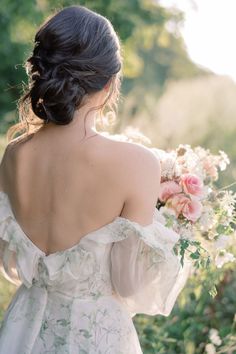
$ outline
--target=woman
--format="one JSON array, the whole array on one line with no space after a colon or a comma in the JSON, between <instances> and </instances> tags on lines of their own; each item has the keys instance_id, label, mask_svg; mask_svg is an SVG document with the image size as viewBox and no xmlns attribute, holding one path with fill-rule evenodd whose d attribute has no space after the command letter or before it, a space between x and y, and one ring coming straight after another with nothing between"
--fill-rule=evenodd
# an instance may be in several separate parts
<instances>
[{"instance_id":1,"label":"woman","mask_svg":"<svg viewBox=\"0 0 236 354\"><path fill-rule=\"evenodd\" d=\"M187 263L183 269L172 248L180 236L160 223L156 207L160 183L160 165L155 155L146 147L133 143L116 141L100 134L95 127L97 112L117 101L122 66L119 41L109 20L81 6L73 6L61 10L44 23L37 32L32 56L27 60L29 80L29 88L20 101L21 122L10 130L11 136L24 127L26 133L11 141L5 150L0 169L0 248L1 271L6 278L19 286L5 313L0 331L0 353L71 353L117 353L129 354L142 353L132 318L136 313L168 315L185 283L189 270Z\"/></svg>"}]
</instances>

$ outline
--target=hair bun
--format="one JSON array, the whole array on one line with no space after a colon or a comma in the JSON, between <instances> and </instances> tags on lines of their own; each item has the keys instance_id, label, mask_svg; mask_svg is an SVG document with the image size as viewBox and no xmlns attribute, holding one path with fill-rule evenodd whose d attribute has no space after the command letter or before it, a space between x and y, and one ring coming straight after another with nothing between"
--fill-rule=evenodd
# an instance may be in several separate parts
<instances>
[{"instance_id":1,"label":"hair bun","mask_svg":"<svg viewBox=\"0 0 236 354\"><path fill-rule=\"evenodd\" d=\"M32 75L33 84L31 90L31 101L33 112L40 118L46 121L51 121L57 124L68 124L73 118L74 112L77 106L79 106L86 93L86 91L82 85L82 80L73 77L69 75L68 71L64 69L62 65L56 65L50 69L44 67L43 60L41 63L37 61L41 71L41 75L35 74Z\"/></svg>"},{"instance_id":2,"label":"hair bun","mask_svg":"<svg viewBox=\"0 0 236 354\"><path fill-rule=\"evenodd\" d=\"M112 77L120 71L121 67L121 61L118 38L110 22L104 17L81 6L72 6L63 9L42 25L36 34L35 39L35 46L32 55L27 61L27 67L31 82L29 92L26 94L24 99L30 99L33 112L41 119L47 122L51 121L57 124L67 124L71 122L73 118L75 110L80 106L85 95L101 90Z\"/></svg>"}]
</instances>

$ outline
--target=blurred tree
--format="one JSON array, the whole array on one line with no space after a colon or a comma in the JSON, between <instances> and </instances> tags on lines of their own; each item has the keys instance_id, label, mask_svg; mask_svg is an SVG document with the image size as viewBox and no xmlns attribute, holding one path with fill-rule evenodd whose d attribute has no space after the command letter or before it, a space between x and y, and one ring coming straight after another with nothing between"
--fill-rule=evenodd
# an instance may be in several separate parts
<instances>
[{"instance_id":1,"label":"blurred tree","mask_svg":"<svg viewBox=\"0 0 236 354\"><path fill-rule=\"evenodd\" d=\"M165 86L164 93L157 99L148 92L142 94L142 108L137 111L133 111L132 124L151 140L153 145L165 149L175 148L180 144L189 144L193 146L199 145L209 149L214 153L218 153L219 150L224 150L229 156L231 163L226 172L222 176L219 181L219 185L227 185L233 183L236 178L236 123L235 119L236 111L236 85L234 81L228 77L224 76L210 75L180 80L169 80ZM135 103L134 96L131 95L126 98L121 118L122 126L122 131L128 125L130 120L129 113ZM232 188L236 191L236 185Z\"/></svg>"},{"instance_id":2,"label":"blurred tree","mask_svg":"<svg viewBox=\"0 0 236 354\"><path fill-rule=\"evenodd\" d=\"M204 72L195 66L188 57L182 40L178 32L178 27L183 19L183 15L180 11L167 10L152 0L113 1L109 0L82 0L78 3L98 12L110 19L119 35L123 45L124 67L124 78L122 90L124 97L130 93L135 96L132 110L137 111L142 104L142 95L146 90L150 90L150 94L157 96L162 90L164 84L170 78L192 77ZM16 111L16 104L22 89L22 82L27 82L27 77L22 65L32 49L34 35L38 25L49 15L65 6L74 5L74 1L68 0L40 0L19 2L8 0L2 0L0 6L0 36L1 44L0 53L1 57L0 70L1 77L0 88L2 92L0 102L0 119L1 123L0 132L4 133L9 125L17 120Z\"/></svg>"},{"instance_id":3,"label":"blurred tree","mask_svg":"<svg viewBox=\"0 0 236 354\"><path fill-rule=\"evenodd\" d=\"M1 59L0 66L0 77L1 75L0 86L1 93L0 100L0 122L4 120L6 124L1 123L0 132L5 132L7 125L11 124L15 117L16 101L19 97L21 90L21 83L26 80L26 75L22 64L28 52L34 32L37 23L41 21L43 17L34 1L28 1L20 2L8 0L2 0L0 3L0 43L1 41L0 52Z\"/></svg>"}]
</instances>

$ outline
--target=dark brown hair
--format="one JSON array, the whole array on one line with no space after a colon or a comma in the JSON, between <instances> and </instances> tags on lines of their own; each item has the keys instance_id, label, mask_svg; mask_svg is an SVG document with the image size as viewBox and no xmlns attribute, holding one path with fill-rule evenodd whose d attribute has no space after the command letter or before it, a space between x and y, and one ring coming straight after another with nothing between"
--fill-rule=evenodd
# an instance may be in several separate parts
<instances>
[{"instance_id":1,"label":"dark brown hair","mask_svg":"<svg viewBox=\"0 0 236 354\"><path fill-rule=\"evenodd\" d=\"M8 138L13 136L23 128L28 134L31 127L41 126L50 122L61 125L69 124L73 119L74 112L82 103L85 96L103 89L106 84L111 80L111 90L105 102L99 107L94 108L103 110L105 105L116 101L118 97L120 84L120 73L122 64L119 39L108 19L82 6L71 6L63 9L51 17L40 27L35 36L35 44L32 54L26 61L25 65L29 79L29 83L25 92L18 103L20 122L9 129L7 134Z\"/></svg>"}]
</instances>

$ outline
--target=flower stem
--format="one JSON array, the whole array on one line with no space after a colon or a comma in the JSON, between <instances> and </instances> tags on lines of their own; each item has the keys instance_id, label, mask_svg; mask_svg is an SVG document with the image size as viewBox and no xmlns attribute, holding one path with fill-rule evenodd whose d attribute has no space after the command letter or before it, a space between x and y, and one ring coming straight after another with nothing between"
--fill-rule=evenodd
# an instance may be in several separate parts
<instances>
[{"instance_id":1,"label":"flower stem","mask_svg":"<svg viewBox=\"0 0 236 354\"><path fill-rule=\"evenodd\" d=\"M236 184L236 181L232 183L219 189L219 190L223 190L228 188Z\"/></svg>"}]
</instances>

